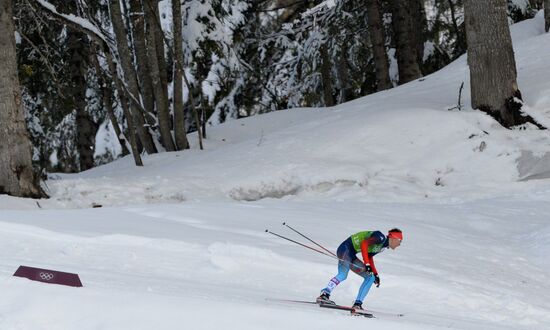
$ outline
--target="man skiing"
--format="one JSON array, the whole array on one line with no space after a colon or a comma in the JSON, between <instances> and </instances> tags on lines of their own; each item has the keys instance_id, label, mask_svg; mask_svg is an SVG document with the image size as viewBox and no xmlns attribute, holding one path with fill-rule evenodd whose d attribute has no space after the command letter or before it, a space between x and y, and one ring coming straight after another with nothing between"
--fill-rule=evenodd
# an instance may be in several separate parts
<instances>
[{"instance_id":1,"label":"man skiing","mask_svg":"<svg viewBox=\"0 0 550 330\"><path fill-rule=\"evenodd\" d=\"M330 299L330 295L333 289L340 283L346 279L350 269L365 279L359 289L357 297L353 305L353 310L363 310L362 303L374 282L378 288L380 284L380 278L374 263L373 257L389 246L392 250L400 246L403 237L402 230L395 228L388 230L387 238L381 231L363 231L352 235L339 245L337 251L337 255L339 259L338 266L338 274L329 281L326 287L321 290L321 294L316 301L321 304L335 304ZM361 251L363 262L355 255Z\"/></svg>"}]
</instances>

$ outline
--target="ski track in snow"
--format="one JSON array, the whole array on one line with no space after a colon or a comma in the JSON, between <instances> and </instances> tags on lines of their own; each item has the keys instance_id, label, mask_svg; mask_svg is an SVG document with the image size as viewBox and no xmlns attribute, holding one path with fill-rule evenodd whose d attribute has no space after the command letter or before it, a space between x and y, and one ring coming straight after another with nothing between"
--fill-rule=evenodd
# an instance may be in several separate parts
<instances>
[{"instance_id":1,"label":"ski track in snow","mask_svg":"<svg viewBox=\"0 0 550 330\"><path fill-rule=\"evenodd\" d=\"M374 322L382 328L430 329L447 328L464 329L543 328L550 323L549 304L541 293L549 289L547 269L526 257L525 239L538 229L548 230L544 216L550 209L543 203L531 202L517 203L512 207L505 202L487 201L457 205L341 203L337 204L268 201L255 203L253 207L246 203L199 203L72 211L3 211L0 220L0 239L3 243L1 268L3 277L2 291L32 315L45 313L34 303L51 299L78 316L85 307L89 312L112 321L99 325L93 322L86 329L109 328L132 313L132 308L144 308L147 300L156 306L151 314L141 315L143 330L152 318L163 318L157 325L168 330L177 321L199 328L211 329L214 324L199 319L208 318L226 322L225 317L242 320L235 327L253 328L255 318L250 316L251 311L264 316L269 327L284 326L297 329L299 324L313 324L322 328L358 322ZM402 318L396 319L382 315L376 320L356 320L339 311L266 303L264 298L313 299L336 270L333 260L266 234L265 227L295 238L290 231L281 225L283 218L297 228L306 229L319 241L337 244L350 233L365 228L387 228L397 224L406 231L404 245L395 251L385 251L376 258L382 276L382 288L373 288L366 304L374 310L407 314ZM19 263L80 273L85 287L81 289L50 286L10 277ZM335 290L333 298L342 303L351 302L360 283L359 276L351 276ZM11 312L13 305L0 306L0 325L11 327L19 321L30 329L27 322ZM52 319L61 329L72 328L77 320L53 314ZM215 306L225 311L211 317L206 306ZM105 224L88 221L93 216L109 221ZM47 323L38 322L36 328L48 328ZM294 317L294 322L273 321ZM179 306L180 311L165 306L171 304ZM523 213L523 222L513 221ZM537 210L525 218L526 210Z\"/></svg>"}]
</instances>

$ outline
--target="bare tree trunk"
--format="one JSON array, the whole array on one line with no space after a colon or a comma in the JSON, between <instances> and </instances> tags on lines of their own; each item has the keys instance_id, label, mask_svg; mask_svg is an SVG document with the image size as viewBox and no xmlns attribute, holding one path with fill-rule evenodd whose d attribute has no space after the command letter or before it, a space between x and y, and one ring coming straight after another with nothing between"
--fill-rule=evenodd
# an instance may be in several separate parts
<instances>
[{"instance_id":1,"label":"bare tree trunk","mask_svg":"<svg viewBox=\"0 0 550 330\"><path fill-rule=\"evenodd\" d=\"M15 44L12 1L2 0L0 4L0 68L0 109L0 193L21 197L31 197L36 198L47 197L40 187L39 178L34 172L32 166L31 145L26 127L24 110L22 104L20 86L17 72L16 51Z\"/></svg>"},{"instance_id":2,"label":"bare tree trunk","mask_svg":"<svg viewBox=\"0 0 550 330\"><path fill-rule=\"evenodd\" d=\"M168 84L168 73L166 60L165 55L165 49L164 45L165 37L160 22L160 15L158 3L161 1L159 0L148 0L154 5L155 17L156 24L154 25L155 35L155 42L158 61L159 65L159 69L161 81L161 85L166 96L168 99L168 94L167 90Z\"/></svg>"},{"instance_id":3,"label":"bare tree trunk","mask_svg":"<svg viewBox=\"0 0 550 330\"><path fill-rule=\"evenodd\" d=\"M182 28L182 23L181 4L180 0L172 0L174 51L174 111L174 131L177 150L189 149L189 143L186 135L185 124L185 120L183 98L183 61Z\"/></svg>"},{"instance_id":4,"label":"bare tree trunk","mask_svg":"<svg viewBox=\"0 0 550 330\"><path fill-rule=\"evenodd\" d=\"M134 51L137 67L137 71L140 89L143 101L144 108L148 114L145 118L147 123L152 126L156 124L154 116L154 102L153 87L150 78L150 74L147 57L145 33L145 26L144 9L141 0L130 0L130 10L129 14L132 26L132 32L134 44Z\"/></svg>"},{"instance_id":5,"label":"bare tree trunk","mask_svg":"<svg viewBox=\"0 0 550 330\"><path fill-rule=\"evenodd\" d=\"M380 5L379 0L368 0L366 1L369 32L372 44L372 49L376 73L377 85L377 90L379 91L391 88L393 87L389 76L389 64L385 44L385 38L386 40L380 9Z\"/></svg>"},{"instance_id":6,"label":"bare tree trunk","mask_svg":"<svg viewBox=\"0 0 550 330\"><path fill-rule=\"evenodd\" d=\"M199 115L200 121L199 121L201 129L202 137L206 139L206 133L205 129L206 127L205 123L206 117L205 101L204 94L202 88L200 88L199 91L199 108L200 110ZM201 83L198 84L201 85Z\"/></svg>"},{"instance_id":7,"label":"bare tree trunk","mask_svg":"<svg viewBox=\"0 0 550 330\"><path fill-rule=\"evenodd\" d=\"M157 41L156 31L159 24L155 12L155 7L159 7L156 0L146 0L145 8L147 48L151 78L155 98L158 117L159 127L162 143L167 151L175 151L176 149L172 138L170 117L168 108L169 108L167 92L165 92L166 86L163 86L162 76L159 65L159 58L156 47L157 42L163 43L163 41Z\"/></svg>"},{"instance_id":8,"label":"bare tree trunk","mask_svg":"<svg viewBox=\"0 0 550 330\"><path fill-rule=\"evenodd\" d=\"M464 5L467 42L468 46L468 63L470 70L471 98L472 108L486 112L500 122L503 126L508 128L512 126L528 122L535 122L528 116L521 116L521 101L517 103L516 99L522 100L516 79L517 74L513 48L508 24L506 0L488 0L484 1L472 0L465 0Z\"/></svg>"},{"instance_id":9,"label":"bare tree trunk","mask_svg":"<svg viewBox=\"0 0 550 330\"><path fill-rule=\"evenodd\" d=\"M112 125L120 145L122 149L121 153L123 157L131 153L130 152L127 146L129 143L127 140L120 127L112 105L113 99L113 94L111 86L106 86L106 83L103 83L102 87L103 97L103 102Z\"/></svg>"},{"instance_id":10,"label":"bare tree trunk","mask_svg":"<svg viewBox=\"0 0 550 330\"><path fill-rule=\"evenodd\" d=\"M95 136L99 126L94 122L86 111L86 92L87 88L86 77L88 65L87 60L89 57L88 50L89 48L86 41L86 35L80 32L74 31L68 31L68 46L70 54L69 66L71 83L69 90L72 106L76 110L77 144L79 159L79 171L84 171L94 167Z\"/></svg>"},{"instance_id":11,"label":"bare tree trunk","mask_svg":"<svg viewBox=\"0 0 550 330\"><path fill-rule=\"evenodd\" d=\"M184 82L189 92L189 106L195 120L195 124L197 128L197 134L199 138L199 144L200 150L203 150L203 135L201 131L201 127L199 115L196 106L195 95L194 97L195 90L188 80L186 75L184 74L183 76Z\"/></svg>"},{"instance_id":12,"label":"bare tree trunk","mask_svg":"<svg viewBox=\"0 0 550 330\"><path fill-rule=\"evenodd\" d=\"M151 135L146 127L144 118L141 109L140 97L136 74L132 61L132 56L128 44L128 40L125 27L122 18L122 14L119 0L110 0L110 14L117 43L117 47L119 54L121 64L124 74L125 84L126 82L129 95L133 118L132 118L136 125L136 130L142 144L148 154L156 153L157 151Z\"/></svg>"},{"instance_id":13,"label":"bare tree trunk","mask_svg":"<svg viewBox=\"0 0 550 330\"><path fill-rule=\"evenodd\" d=\"M548 32L549 32L550 28L550 0L544 0L544 8L545 26L545 31Z\"/></svg>"},{"instance_id":14,"label":"bare tree trunk","mask_svg":"<svg viewBox=\"0 0 550 330\"><path fill-rule=\"evenodd\" d=\"M352 99L352 87L350 83L349 74L349 70L347 58L348 48L348 40L344 40L342 46L340 50L336 65L336 68L338 72L338 76L340 92L337 102L340 104Z\"/></svg>"},{"instance_id":15,"label":"bare tree trunk","mask_svg":"<svg viewBox=\"0 0 550 330\"><path fill-rule=\"evenodd\" d=\"M201 125L202 123L201 133L202 131L202 136L205 140L207 136L206 130L208 117L213 113L212 107L210 105L207 99L203 99L204 102L201 102L202 114Z\"/></svg>"},{"instance_id":16,"label":"bare tree trunk","mask_svg":"<svg viewBox=\"0 0 550 330\"><path fill-rule=\"evenodd\" d=\"M427 22L425 10L424 5L424 0L410 0L411 9L411 44L413 48L415 48L417 58L417 62L422 72L422 70L424 59L424 44L426 40Z\"/></svg>"},{"instance_id":17,"label":"bare tree trunk","mask_svg":"<svg viewBox=\"0 0 550 330\"><path fill-rule=\"evenodd\" d=\"M132 153L136 166L143 166L143 164L137 144L137 140L132 116L128 107L128 104L123 87L117 76L117 70L111 54L107 50L105 53L107 63L115 84L117 91L118 96L119 94L120 103L127 121L128 131L128 135L130 139L130 144L132 149Z\"/></svg>"},{"instance_id":18,"label":"bare tree trunk","mask_svg":"<svg viewBox=\"0 0 550 330\"><path fill-rule=\"evenodd\" d=\"M94 167L95 138L99 126L92 120L90 116L85 110L85 103L77 106L76 118L77 132L77 141L79 156L79 171L84 171ZM78 102L82 103L86 102Z\"/></svg>"},{"instance_id":19,"label":"bare tree trunk","mask_svg":"<svg viewBox=\"0 0 550 330\"><path fill-rule=\"evenodd\" d=\"M457 41L456 44L454 55L462 54L464 50L465 52L466 47L466 43L464 34L459 27L458 21L456 13L456 6L453 0L448 0L450 12L451 12L451 20L454 32L455 32Z\"/></svg>"},{"instance_id":20,"label":"bare tree trunk","mask_svg":"<svg viewBox=\"0 0 550 330\"><path fill-rule=\"evenodd\" d=\"M399 80L399 84L403 84L416 79L422 76L418 62L418 59L416 49L412 42L415 39L411 37L412 33L412 22L410 0L390 0L392 15L392 24L395 36L396 50L396 55L398 64Z\"/></svg>"},{"instance_id":21,"label":"bare tree trunk","mask_svg":"<svg viewBox=\"0 0 550 330\"><path fill-rule=\"evenodd\" d=\"M334 106L334 99L332 95L332 85L331 68L330 57L327 49L324 43L320 48L321 62L321 74L323 89L324 102L326 107Z\"/></svg>"},{"instance_id":22,"label":"bare tree trunk","mask_svg":"<svg viewBox=\"0 0 550 330\"><path fill-rule=\"evenodd\" d=\"M545 0L529 0L529 2L530 6L534 9L539 10L543 8L543 1L547 1Z\"/></svg>"},{"instance_id":23,"label":"bare tree trunk","mask_svg":"<svg viewBox=\"0 0 550 330\"><path fill-rule=\"evenodd\" d=\"M112 125L122 150L121 152L122 156L125 156L131 153L127 147L129 143L127 140L120 127L112 105L113 99L113 93L110 86L106 86L104 82L102 86L103 98L103 102Z\"/></svg>"},{"instance_id":24,"label":"bare tree trunk","mask_svg":"<svg viewBox=\"0 0 550 330\"><path fill-rule=\"evenodd\" d=\"M90 60L93 66L95 71L98 78L98 84L100 87L105 108L120 145L122 149L122 156L127 156L130 152L127 147L127 141L124 135L121 130L117 119L112 106L113 98L113 94L110 84L108 87L106 77L99 64L96 53L98 48L94 45L92 45L93 52L90 56Z\"/></svg>"}]
</instances>

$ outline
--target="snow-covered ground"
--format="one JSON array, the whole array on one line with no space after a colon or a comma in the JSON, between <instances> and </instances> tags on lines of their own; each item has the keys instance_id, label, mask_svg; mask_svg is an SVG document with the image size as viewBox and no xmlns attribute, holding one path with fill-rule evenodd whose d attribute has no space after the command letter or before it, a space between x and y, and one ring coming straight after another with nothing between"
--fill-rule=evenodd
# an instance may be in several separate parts
<instances>
[{"instance_id":1,"label":"snow-covered ground","mask_svg":"<svg viewBox=\"0 0 550 330\"><path fill-rule=\"evenodd\" d=\"M131 157L76 175L53 175L47 183L52 199L39 201L0 196L0 329L294 329L364 327L382 329L550 329L550 246L550 163L550 137L548 132L531 129L507 131L484 114L470 109L447 111L456 105L460 83L465 82L462 104L469 104L468 70L464 56L441 71L415 82L329 109L298 109L267 114L210 128L206 149L146 156L144 169L133 166ZM266 229L305 241L282 225L283 220L335 251L340 242L356 231L399 227L405 232L402 247L384 252L375 258L382 282L380 288L373 288L364 305L378 312L375 319L350 317L341 311L322 310L314 306L266 301L270 298L313 300L337 270L334 260L265 233ZM550 34L544 34L541 15L535 19L512 26L520 86L529 114L550 126L550 61ZM49 285L11 276L20 264L78 273L85 287L79 288ZM332 293L338 303L351 304L362 279L352 274Z\"/></svg>"}]
</instances>

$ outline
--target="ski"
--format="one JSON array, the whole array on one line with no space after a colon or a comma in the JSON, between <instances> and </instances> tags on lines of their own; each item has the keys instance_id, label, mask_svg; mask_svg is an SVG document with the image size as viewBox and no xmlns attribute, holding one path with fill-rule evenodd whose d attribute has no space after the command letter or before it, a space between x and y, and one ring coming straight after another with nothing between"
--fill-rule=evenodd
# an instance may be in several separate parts
<instances>
[{"instance_id":1,"label":"ski","mask_svg":"<svg viewBox=\"0 0 550 330\"><path fill-rule=\"evenodd\" d=\"M299 300L283 299L269 298L264 299L267 301L278 302L296 303L311 304L318 304L317 302L313 301Z\"/></svg>"},{"instance_id":2,"label":"ski","mask_svg":"<svg viewBox=\"0 0 550 330\"><path fill-rule=\"evenodd\" d=\"M282 299L276 299L266 298L267 301L281 302L292 303L299 303L304 304L317 305L322 308L342 310L350 312L353 316L363 316L369 318L375 317L371 312L364 310L357 310L351 307L328 303L320 303L313 301L298 300Z\"/></svg>"},{"instance_id":3,"label":"ski","mask_svg":"<svg viewBox=\"0 0 550 330\"><path fill-rule=\"evenodd\" d=\"M336 304L324 303L319 303L319 307L324 308L334 309L348 311L353 315L356 316L363 316L369 318L373 318L374 316L373 314L365 310L356 309L352 307L344 306Z\"/></svg>"},{"instance_id":4,"label":"ski","mask_svg":"<svg viewBox=\"0 0 550 330\"><path fill-rule=\"evenodd\" d=\"M313 305L318 305L323 308L328 308L344 310L350 311L354 308L335 304L320 304L314 301L303 300L281 299L270 298L266 298L266 301L286 303L293 303ZM378 315L392 317L402 317L406 314L398 313L385 312L379 311L375 311L368 309L361 312L372 315L374 315L370 317L375 317L375 315ZM336 307L330 307L332 306L338 306Z\"/></svg>"}]
</instances>

